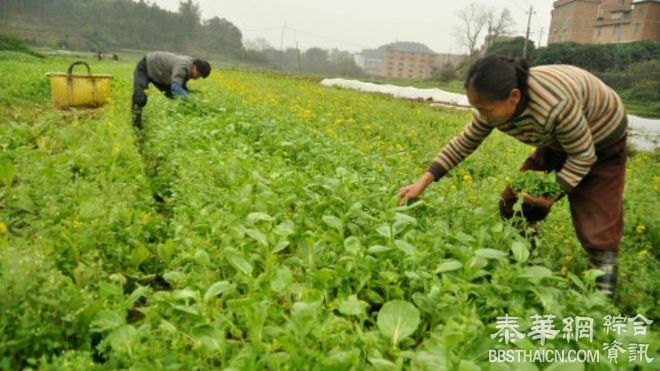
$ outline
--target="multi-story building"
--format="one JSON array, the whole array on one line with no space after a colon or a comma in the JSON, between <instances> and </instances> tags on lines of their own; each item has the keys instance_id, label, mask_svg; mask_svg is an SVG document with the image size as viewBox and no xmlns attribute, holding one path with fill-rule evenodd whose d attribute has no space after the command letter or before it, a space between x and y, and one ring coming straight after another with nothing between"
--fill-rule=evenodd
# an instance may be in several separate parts
<instances>
[{"instance_id":1,"label":"multi-story building","mask_svg":"<svg viewBox=\"0 0 660 371\"><path fill-rule=\"evenodd\" d=\"M600 43L627 42L641 40L649 40L660 41L660 1L648 0L642 0L630 4L626 1L622 4L617 4L613 6L610 4L601 4L598 11L598 15L595 23L592 38L593 42Z\"/></svg>"},{"instance_id":2,"label":"multi-story building","mask_svg":"<svg viewBox=\"0 0 660 371\"><path fill-rule=\"evenodd\" d=\"M607 43L628 42L642 40L660 41L660 0L559 0L554 2L553 7L551 24L548 42L553 43L570 41L580 43Z\"/></svg>"},{"instance_id":3,"label":"multi-story building","mask_svg":"<svg viewBox=\"0 0 660 371\"><path fill-rule=\"evenodd\" d=\"M453 54L440 54L424 52L418 52L404 51L388 47L384 49L384 58L382 64L382 69L379 76L391 79L427 79L431 77L434 70L440 68L446 64L456 65L461 62L464 56Z\"/></svg>"}]
</instances>

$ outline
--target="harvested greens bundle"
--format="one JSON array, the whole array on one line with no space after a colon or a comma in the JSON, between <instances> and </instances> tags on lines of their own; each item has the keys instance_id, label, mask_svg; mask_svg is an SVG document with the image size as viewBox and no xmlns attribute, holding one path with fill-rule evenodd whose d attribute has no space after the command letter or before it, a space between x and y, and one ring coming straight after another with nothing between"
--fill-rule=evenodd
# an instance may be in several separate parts
<instances>
[{"instance_id":1,"label":"harvested greens bundle","mask_svg":"<svg viewBox=\"0 0 660 371\"><path fill-rule=\"evenodd\" d=\"M542 196L548 198L553 198L560 195L562 191L560 186L556 179L556 172L554 171L548 173L541 171L523 171L525 172L520 172L513 176L510 182L510 187L517 193L526 192L533 196Z\"/></svg>"}]
</instances>

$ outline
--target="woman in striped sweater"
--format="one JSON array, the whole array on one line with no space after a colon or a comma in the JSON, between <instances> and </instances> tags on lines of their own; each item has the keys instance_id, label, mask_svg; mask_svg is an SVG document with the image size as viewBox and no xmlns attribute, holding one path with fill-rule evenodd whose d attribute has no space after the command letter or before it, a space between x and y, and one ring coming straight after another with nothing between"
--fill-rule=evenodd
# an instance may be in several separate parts
<instances>
[{"instance_id":1,"label":"woman in striped sweater","mask_svg":"<svg viewBox=\"0 0 660 371\"><path fill-rule=\"evenodd\" d=\"M570 65L549 65L530 68L526 62L498 56L487 56L476 61L470 68L464 84L470 103L475 109L472 119L461 133L450 141L433 161L425 174L416 183L400 188L401 205L420 195L429 184L438 180L474 151L493 129L497 129L538 148L523 164L520 170L557 171L557 179L564 193L555 200L523 194L522 214L531 225L545 218L554 202L566 195L569 201L573 222L578 238L587 252L592 266L605 272L597 281L598 287L612 296L616 286L616 269L623 224L622 196L625 176L627 119L624 106L616 93L597 78L585 70ZM500 209L503 218L513 218L513 207L518 197L508 186L501 196Z\"/></svg>"}]
</instances>

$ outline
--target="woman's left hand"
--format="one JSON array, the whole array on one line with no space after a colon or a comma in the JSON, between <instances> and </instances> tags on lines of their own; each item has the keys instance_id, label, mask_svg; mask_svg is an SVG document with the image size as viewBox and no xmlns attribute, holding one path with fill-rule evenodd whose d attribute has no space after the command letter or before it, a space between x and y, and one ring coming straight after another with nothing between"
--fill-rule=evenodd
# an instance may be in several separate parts
<instances>
[{"instance_id":1,"label":"woman's left hand","mask_svg":"<svg viewBox=\"0 0 660 371\"><path fill-rule=\"evenodd\" d=\"M521 194L523 198L523 203L531 205L538 207L546 208L550 208L558 198L548 198L541 196L533 196L526 192L522 192Z\"/></svg>"}]
</instances>

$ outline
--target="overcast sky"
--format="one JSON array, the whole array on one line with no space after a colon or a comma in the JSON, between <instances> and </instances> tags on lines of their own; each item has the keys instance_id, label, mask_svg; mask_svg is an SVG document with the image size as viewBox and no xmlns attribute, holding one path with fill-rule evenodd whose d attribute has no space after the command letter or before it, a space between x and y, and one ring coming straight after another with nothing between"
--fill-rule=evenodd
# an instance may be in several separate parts
<instances>
[{"instance_id":1,"label":"overcast sky","mask_svg":"<svg viewBox=\"0 0 660 371\"><path fill-rule=\"evenodd\" d=\"M373 48L395 41L414 41L424 43L436 52L455 53L463 52L456 41L454 30L460 25L455 13L469 4L470 0L195 0L200 6L204 20L216 16L227 19L243 32L244 41L261 37L278 49L285 23L284 47L294 47L297 41L301 49L317 46L328 49L335 48L352 51L358 51L365 48ZM524 35L530 4L534 9L531 24L530 38L537 44L542 29L541 46L546 44L553 0L475 0L474 3L499 9L506 7L510 10L515 22L513 29L516 35ZM149 0L163 8L174 11L178 9L179 0Z\"/></svg>"}]
</instances>

